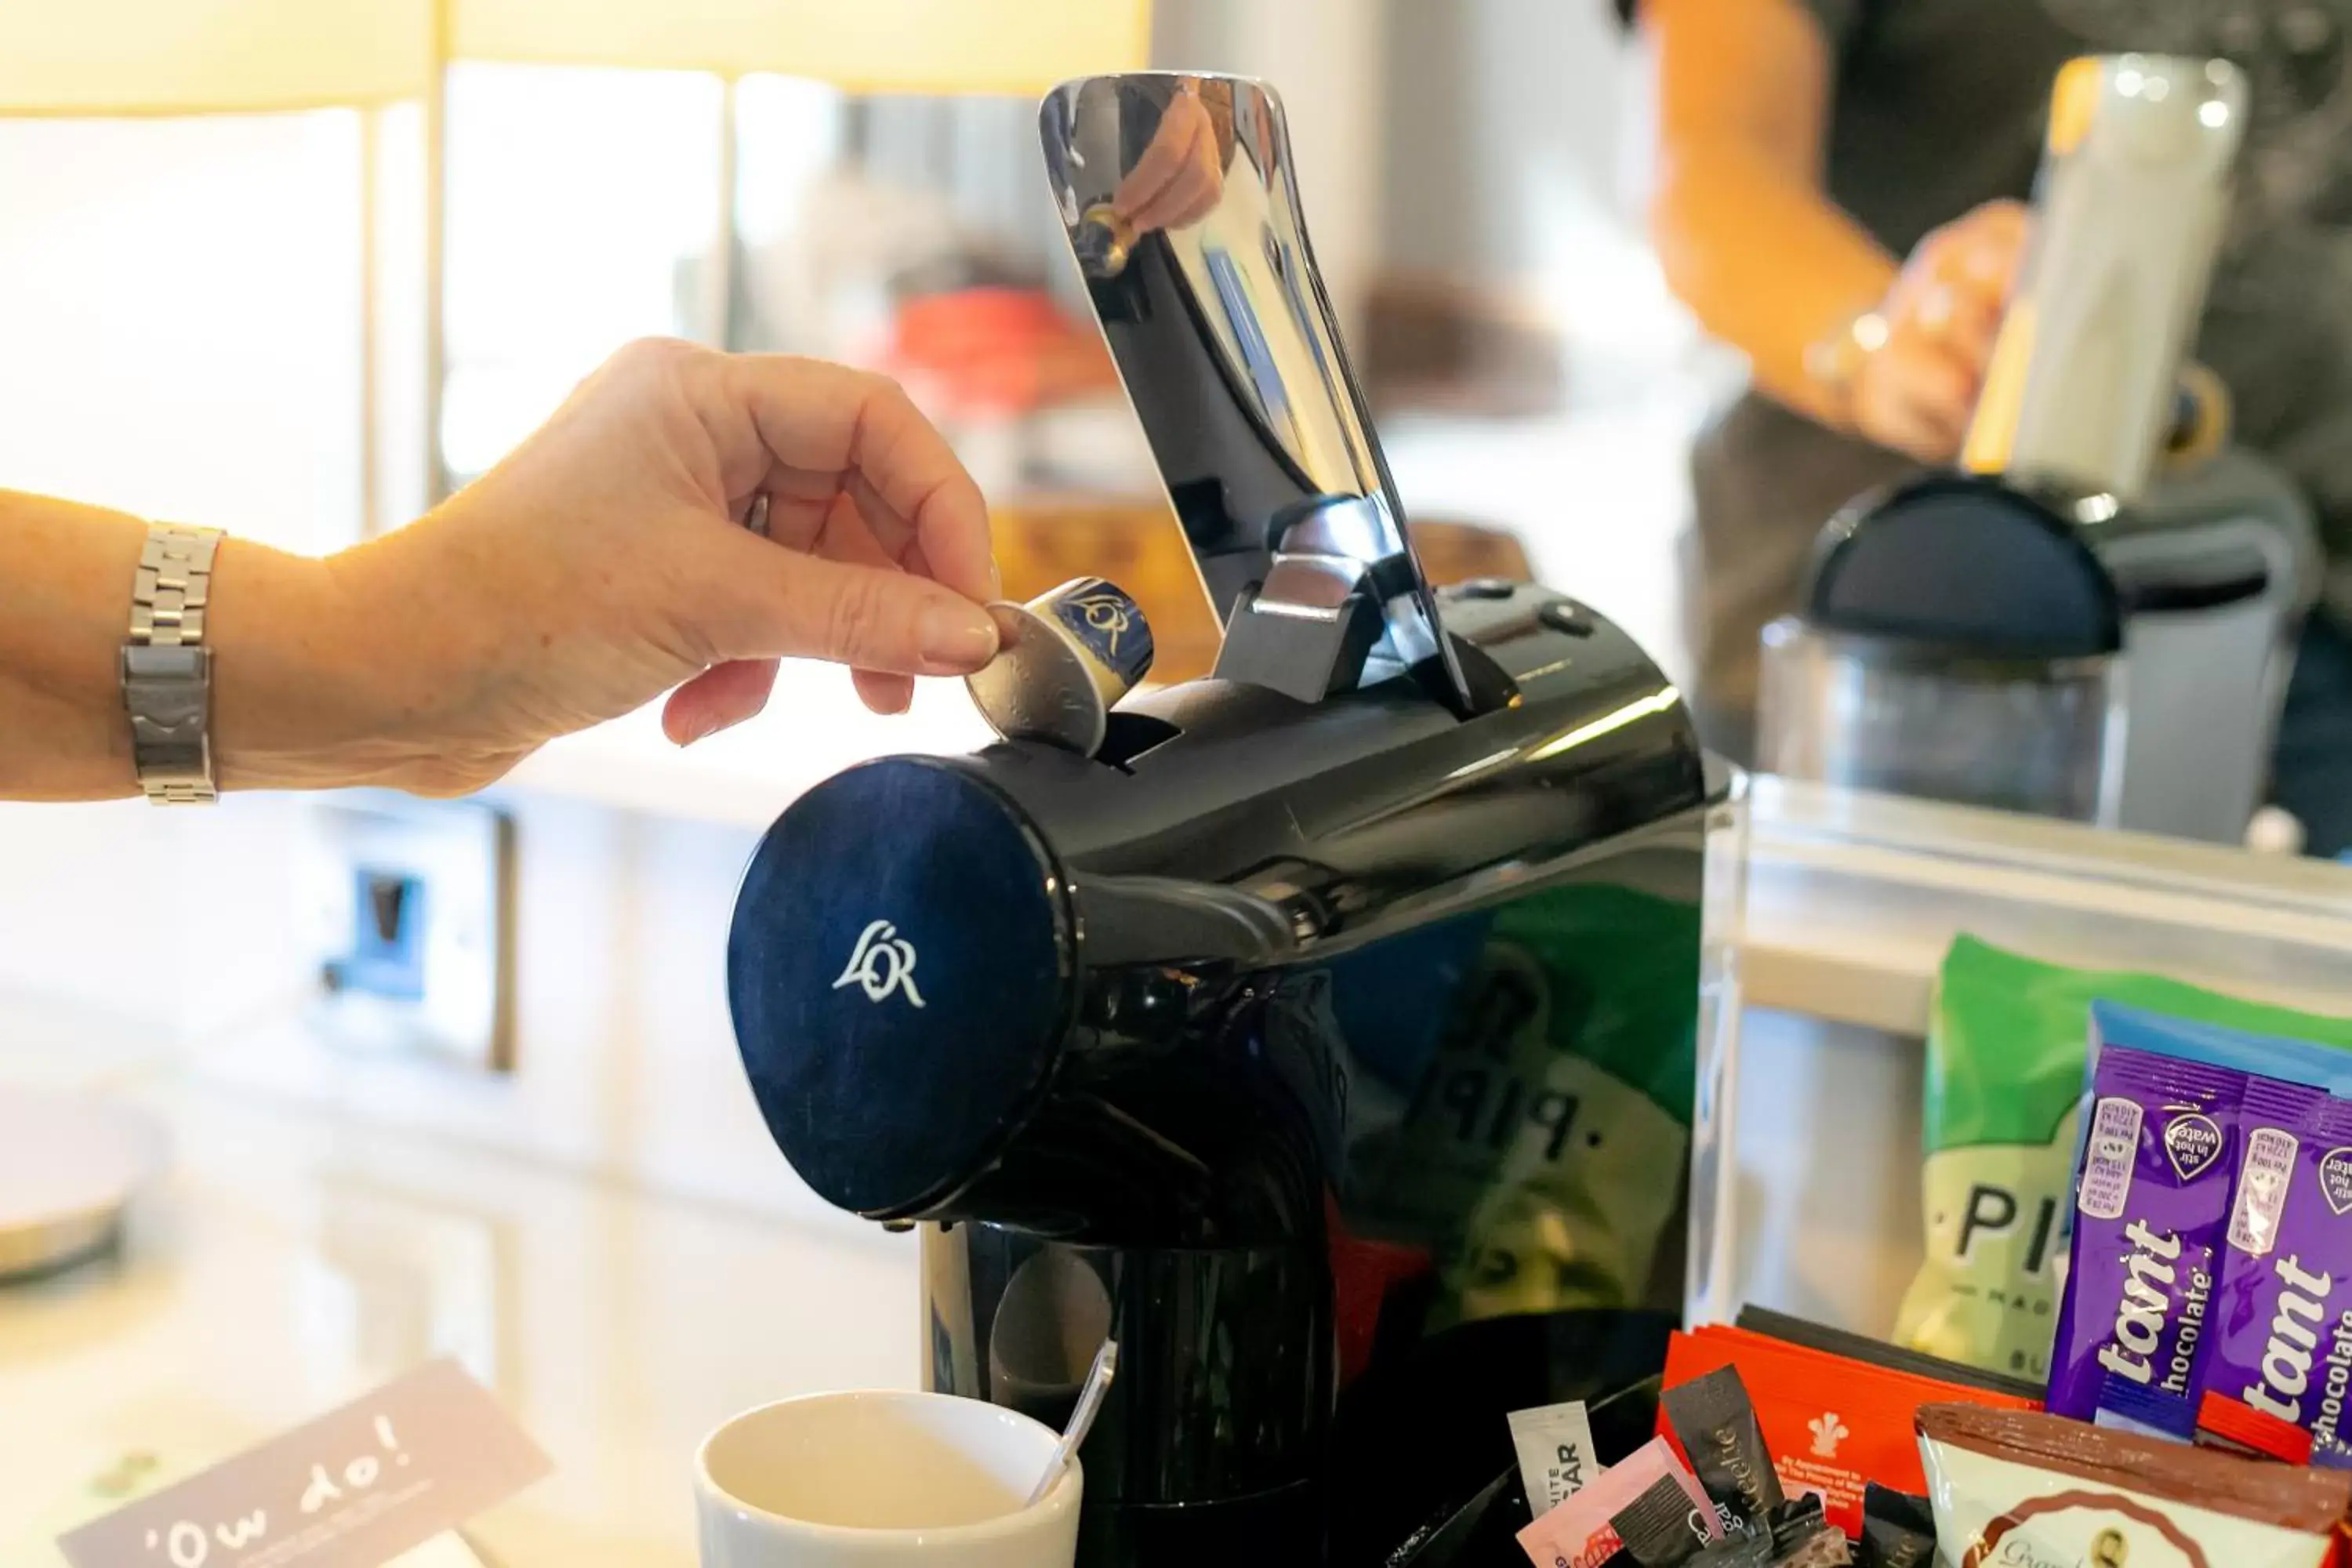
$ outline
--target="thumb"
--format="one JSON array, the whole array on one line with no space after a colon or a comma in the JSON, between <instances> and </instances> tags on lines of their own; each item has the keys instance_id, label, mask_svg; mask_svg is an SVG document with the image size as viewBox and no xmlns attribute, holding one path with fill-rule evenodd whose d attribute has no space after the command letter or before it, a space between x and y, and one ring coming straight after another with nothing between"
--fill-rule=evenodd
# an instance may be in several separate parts
<instances>
[{"instance_id":1,"label":"thumb","mask_svg":"<svg viewBox=\"0 0 2352 1568\"><path fill-rule=\"evenodd\" d=\"M995 624L980 605L924 577L887 567L847 563L792 552L745 535L745 568L734 576L736 601L717 639L730 658L798 658L822 659L871 671L911 675L951 676L968 674L986 665L998 649Z\"/></svg>"}]
</instances>

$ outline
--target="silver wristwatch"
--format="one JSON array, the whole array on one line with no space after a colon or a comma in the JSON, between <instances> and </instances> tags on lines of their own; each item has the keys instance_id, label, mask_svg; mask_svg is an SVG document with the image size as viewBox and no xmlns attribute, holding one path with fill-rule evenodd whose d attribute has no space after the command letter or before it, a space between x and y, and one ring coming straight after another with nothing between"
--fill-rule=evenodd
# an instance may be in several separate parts
<instances>
[{"instance_id":1,"label":"silver wristwatch","mask_svg":"<svg viewBox=\"0 0 2352 1568\"><path fill-rule=\"evenodd\" d=\"M136 574L128 639L121 651L121 682L131 730L135 774L149 801L160 805L207 804L217 800L209 737L210 650L204 643L209 581L219 531L154 522L151 526Z\"/></svg>"}]
</instances>

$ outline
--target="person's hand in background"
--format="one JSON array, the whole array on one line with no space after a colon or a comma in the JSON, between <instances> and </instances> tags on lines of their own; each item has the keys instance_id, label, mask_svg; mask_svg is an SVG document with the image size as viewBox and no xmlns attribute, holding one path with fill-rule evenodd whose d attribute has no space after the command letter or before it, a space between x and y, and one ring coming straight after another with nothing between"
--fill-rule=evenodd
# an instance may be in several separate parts
<instances>
[{"instance_id":1,"label":"person's hand in background","mask_svg":"<svg viewBox=\"0 0 2352 1568\"><path fill-rule=\"evenodd\" d=\"M1880 342L1862 353L1851 377L1845 419L1857 435L1931 463L1949 463L1960 451L2028 237L2030 215L2020 203L2001 201L1983 205L1926 237L1914 248L1875 313Z\"/></svg>"},{"instance_id":2,"label":"person's hand in background","mask_svg":"<svg viewBox=\"0 0 2352 1568\"><path fill-rule=\"evenodd\" d=\"M1841 10L1796 0L1639 0L1638 16L1657 59L1657 160L1650 229L1667 283L1709 332L1745 353L1754 386L1798 414L1934 463L1958 454L2026 236L2027 211L2013 202L1986 204L1932 233L1899 259L1832 199L1824 184L1831 109L1842 58L1822 14Z\"/></svg>"},{"instance_id":3,"label":"person's hand in background","mask_svg":"<svg viewBox=\"0 0 2352 1568\"><path fill-rule=\"evenodd\" d=\"M491 783L546 741L635 710L667 692L666 732L683 744L761 710L782 657L847 664L862 699L881 712L908 707L914 676L969 674L994 656L997 633L981 604L998 593L983 499L946 443L893 382L868 374L784 356L732 356L679 342L646 342L623 349L496 468L415 523L320 562L230 536L215 557L205 631L214 667L211 731L215 764L223 787L269 788L381 784L432 795L461 794ZM95 798L134 792L117 664L146 526L122 514L0 492L0 537L12 546L11 572L0 575L0 798Z\"/></svg>"},{"instance_id":4,"label":"person's hand in background","mask_svg":"<svg viewBox=\"0 0 2352 1568\"><path fill-rule=\"evenodd\" d=\"M1134 234L1186 226L1213 209L1223 193L1224 158L1215 121L1202 99L1200 83L1188 79L1164 110L1153 139L1121 182L1112 200L1113 212Z\"/></svg>"}]
</instances>

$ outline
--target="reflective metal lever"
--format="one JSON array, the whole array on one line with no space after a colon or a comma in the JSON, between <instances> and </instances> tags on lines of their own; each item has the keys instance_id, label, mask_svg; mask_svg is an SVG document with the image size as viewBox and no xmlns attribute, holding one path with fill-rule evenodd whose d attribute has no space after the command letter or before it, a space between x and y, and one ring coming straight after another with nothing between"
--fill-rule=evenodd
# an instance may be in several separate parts
<instances>
[{"instance_id":1,"label":"reflective metal lever","mask_svg":"<svg viewBox=\"0 0 2352 1568\"><path fill-rule=\"evenodd\" d=\"M1459 712L1474 710L1472 692L1403 527L1403 515L1308 245L1280 100L1262 84L1228 77L1143 73L1084 79L1055 89L1041 106L1041 134L1051 188L1093 306L1150 445L1226 640L1216 672L1311 700L1411 671Z\"/></svg>"}]
</instances>

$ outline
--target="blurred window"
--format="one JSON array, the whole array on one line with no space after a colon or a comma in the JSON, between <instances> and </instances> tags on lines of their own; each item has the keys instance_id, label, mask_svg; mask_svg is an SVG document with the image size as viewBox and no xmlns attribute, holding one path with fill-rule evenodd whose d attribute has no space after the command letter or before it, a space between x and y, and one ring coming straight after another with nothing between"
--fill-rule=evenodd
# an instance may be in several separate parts
<instances>
[{"instance_id":1,"label":"blurred window","mask_svg":"<svg viewBox=\"0 0 2352 1568\"><path fill-rule=\"evenodd\" d=\"M619 344L644 335L695 335L700 311L701 265L719 229L722 86L703 74L459 64L447 76L446 323L447 328L442 451L451 473L461 479L483 470L550 414L577 382Z\"/></svg>"},{"instance_id":2,"label":"blurred window","mask_svg":"<svg viewBox=\"0 0 2352 1568\"><path fill-rule=\"evenodd\" d=\"M887 364L901 304L910 296L992 286L1059 295L1068 322L1076 289L1037 167L1034 104L1016 98L852 97L809 80L755 75L736 84L733 145L725 137L727 89L709 74L471 64L452 67L446 87L444 465L460 481L492 465L622 342L657 333ZM410 517L424 505L422 118L412 105L380 115L373 139L357 111L121 121L0 121L0 484L220 525L295 549L323 552L362 531L363 158L374 148L377 489L387 521ZM721 250L721 189L732 168L734 243Z\"/></svg>"},{"instance_id":3,"label":"blurred window","mask_svg":"<svg viewBox=\"0 0 2352 1568\"><path fill-rule=\"evenodd\" d=\"M58 494L141 512L225 524L296 549L325 549L355 533L359 521L360 203L358 115L347 111L176 121L0 121L0 486Z\"/></svg>"}]
</instances>

